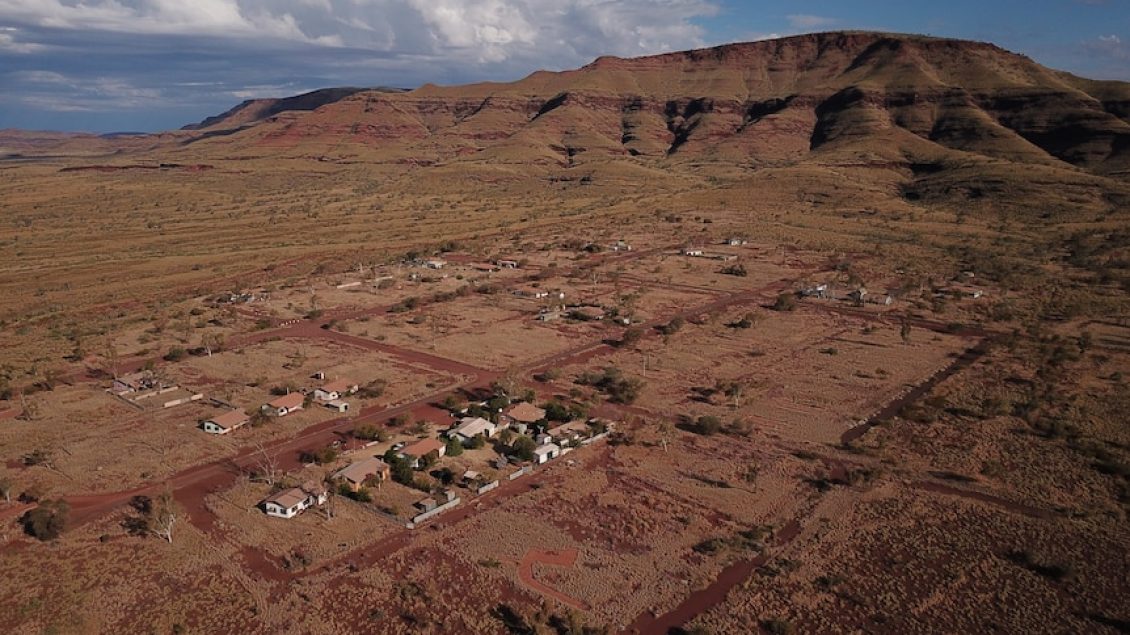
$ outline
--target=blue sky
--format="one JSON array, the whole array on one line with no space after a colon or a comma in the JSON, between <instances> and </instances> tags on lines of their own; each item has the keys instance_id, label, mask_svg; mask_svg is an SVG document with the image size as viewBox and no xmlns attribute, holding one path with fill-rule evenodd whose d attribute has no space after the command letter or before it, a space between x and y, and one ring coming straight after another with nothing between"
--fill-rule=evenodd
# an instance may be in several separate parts
<instances>
[{"instance_id":1,"label":"blue sky","mask_svg":"<svg viewBox=\"0 0 1130 635\"><path fill-rule=\"evenodd\" d=\"M424 82L447 83L516 79L540 68L556 70L577 67L602 54L629 56L816 31L854 29L907 32L990 41L1050 66L1091 77L1130 80L1130 0L793 0L167 0L0 0L0 127L108 132L171 129L222 111L247 98L290 95L326 86L416 86Z\"/></svg>"}]
</instances>

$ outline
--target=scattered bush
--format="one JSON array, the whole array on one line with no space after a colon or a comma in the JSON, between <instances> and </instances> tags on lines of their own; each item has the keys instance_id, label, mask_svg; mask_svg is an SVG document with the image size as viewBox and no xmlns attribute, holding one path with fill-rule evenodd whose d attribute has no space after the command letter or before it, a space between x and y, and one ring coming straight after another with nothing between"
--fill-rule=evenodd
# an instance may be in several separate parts
<instances>
[{"instance_id":1,"label":"scattered bush","mask_svg":"<svg viewBox=\"0 0 1130 635\"><path fill-rule=\"evenodd\" d=\"M175 362L183 360L187 356L187 352L183 347L177 346L173 346L163 357L164 360L170 362Z\"/></svg>"},{"instance_id":2,"label":"scattered bush","mask_svg":"<svg viewBox=\"0 0 1130 635\"><path fill-rule=\"evenodd\" d=\"M794 293L784 292L779 294L771 308L776 311L788 312L793 311L797 308L797 302Z\"/></svg>"},{"instance_id":3,"label":"scattered bush","mask_svg":"<svg viewBox=\"0 0 1130 635\"><path fill-rule=\"evenodd\" d=\"M607 367L602 374L588 372L584 373L577 378L576 383L583 385L593 386L607 395L612 403L629 404L634 402L643 386L643 382L639 379L624 377L621 371L614 367Z\"/></svg>"},{"instance_id":4,"label":"scattered bush","mask_svg":"<svg viewBox=\"0 0 1130 635\"><path fill-rule=\"evenodd\" d=\"M730 275L740 277L746 277L748 273L745 267L740 263L736 263L736 264L728 266L722 269L721 273L725 275Z\"/></svg>"},{"instance_id":5,"label":"scattered bush","mask_svg":"<svg viewBox=\"0 0 1130 635\"><path fill-rule=\"evenodd\" d=\"M35 508L25 513L20 520L22 527L27 534L42 541L55 540L65 528L69 507L65 501L57 500L55 501L43 501Z\"/></svg>"}]
</instances>

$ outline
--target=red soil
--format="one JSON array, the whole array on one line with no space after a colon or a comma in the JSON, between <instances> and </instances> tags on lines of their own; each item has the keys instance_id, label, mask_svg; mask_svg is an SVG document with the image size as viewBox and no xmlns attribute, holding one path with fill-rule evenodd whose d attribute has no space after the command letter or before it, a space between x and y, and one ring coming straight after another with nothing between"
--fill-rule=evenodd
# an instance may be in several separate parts
<instances>
[{"instance_id":1,"label":"red soil","mask_svg":"<svg viewBox=\"0 0 1130 635\"><path fill-rule=\"evenodd\" d=\"M710 585L693 593L675 608L665 614L656 616L648 612L641 614L623 631L623 635L666 635L685 624L696 616L712 608L723 601L728 593L746 580L758 568L768 563L771 558L770 553L763 553L754 559L740 561L725 568ZM776 535L774 541L775 545L783 545L793 540L800 532L800 524L794 521L783 527Z\"/></svg>"},{"instance_id":2,"label":"red soil","mask_svg":"<svg viewBox=\"0 0 1130 635\"><path fill-rule=\"evenodd\" d=\"M568 606L587 611L587 605L582 601L567 595L537 580L534 576L534 563L540 563L552 566L572 568L575 564L578 557L578 550L574 548L561 551L551 551L531 550L524 555L518 566L518 575L522 583L544 595L555 599Z\"/></svg>"}]
</instances>

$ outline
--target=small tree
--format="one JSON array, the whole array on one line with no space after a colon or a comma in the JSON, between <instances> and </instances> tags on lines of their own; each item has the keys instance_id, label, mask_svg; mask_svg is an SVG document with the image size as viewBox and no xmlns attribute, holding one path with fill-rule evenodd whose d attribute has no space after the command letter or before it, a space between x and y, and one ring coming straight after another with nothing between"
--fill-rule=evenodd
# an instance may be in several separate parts
<instances>
[{"instance_id":1,"label":"small tree","mask_svg":"<svg viewBox=\"0 0 1130 635\"><path fill-rule=\"evenodd\" d=\"M413 470L409 461L396 453L396 451L389 449L384 456L384 461L390 465L390 472L392 480L403 485L411 485L414 478Z\"/></svg>"},{"instance_id":2,"label":"small tree","mask_svg":"<svg viewBox=\"0 0 1130 635\"><path fill-rule=\"evenodd\" d=\"M170 489L166 488L151 504L149 522L150 531L170 543L173 541L173 530L177 521L176 504Z\"/></svg>"},{"instance_id":3,"label":"small tree","mask_svg":"<svg viewBox=\"0 0 1130 635\"><path fill-rule=\"evenodd\" d=\"M778 295L772 307L776 311L781 311L786 312L795 310L797 305L794 293L784 292Z\"/></svg>"},{"instance_id":4,"label":"small tree","mask_svg":"<svg viewBox=\"0 0 1130 635\"><path fill-rule=\"evenodd\" d=\"M11 478L6 476L0 476L0 496L3 496L6 503L11 503L11 495L14 485L14 484Z\"/></svg>"},{"instance_id":5,"label":"small tree","mask_svg":"<svg viewBox=\"0 0 1130 635\"><path fill-rule=\"evenodd\" d=\"M695 423L695 431L706 436L711 436L721 431L722 427L722 422L718 417L710 415L705 415L698 418Z\"/></svg>"},{"instance_id":6,"label":"small tree","mask_svg":"<svg viewBox=\"0 0 1130 635\"><path fill-rule=\"evenodd\" d=\"M118 370L120 362L120 356L116 347L112 339L107 340L103 354L103 370L115 380L118 378Z\"/></svg>"},{"instance_id":7,"label":"small tree","mask_svg":"<svg viewBox=\"0 0 1130 635\"><path fill-rule=\"evenodd\" d=\"M219 333L205 333L201 339L202 348L204 348L208 356L212 356L214 352L219 352L223 350L226 341L223 335Z\"/></svg>"},{"instance_id":8,"label":"small tree","mask_svg":"<svg viewBox=\"0 0 1130 635\"><path fill-rule=\"evenodd\" d=\"M909 320L904 318L901 325L900 330L900 334L901 338L904 343L910 343L911 337L911 326Z\"/></svg>"},{"instance_id":9,"label":"small tree","mask_svg":"<svg viewBox=\"0 0 1130 635\"><path fill-rule=\"evenodd\" d=\"M626 328L621 338L619 345L624 347L628 347L636 345L640 341L644 334L643 328L636 326Z\"/></svg>"},{"instance_id":10,"label":"small tree","mask_svg":"<svg viewBox=\"0 0 1130 635\"><path fill-rule=\"evenodd\" d=\"M279 469L277 459L273 453L269 452L262 442L256 442L254 457L256 470L255 475L270 486L274 485L278 479Z\"/></svg>"},{"instance_id":11,"label":"small tree","mask_svg":"<svg viewBox=\"0 0 1130 635\"><path fill-rule=\"evenodd\" d=\"M514 440L510 447L510 453L520 459L526 461L533 460L536 447L536 442L531 438L527 436L521 435Z\"/></svg>"},{"instance_id":12,"label":"small tree","mask_svg":"<svg viewBox=\"0 0 1130 635\"><path fill-rule=\"evenodd\" d=\"M463 445L458 439L453 436L447 439L446 444L446 456L456 457L459 456L463 453Z\"/></svg>"},{"instance_id":13,"label":"small tree","mask_svg":"<svg viewBox=\"0 0 1130 635\"><path fill-rule=\"evenodd\" d=\"M658 428L659 439L664 451L667 452L669 444L670 438L674 433L674 428L668 420L665 419L660 421Z\"/></svg>"}]
</instances>

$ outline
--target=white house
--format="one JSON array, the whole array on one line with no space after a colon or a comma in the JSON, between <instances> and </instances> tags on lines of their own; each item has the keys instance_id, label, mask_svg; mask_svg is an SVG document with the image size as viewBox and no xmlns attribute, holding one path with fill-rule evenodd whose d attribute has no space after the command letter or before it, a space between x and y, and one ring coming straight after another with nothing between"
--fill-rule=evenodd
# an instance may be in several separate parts
<instances>
[{"instance_id":1,"label":"white house","mask_svg":"<svg viewBox=\"0 0 1130 635\"><path fill-rule=\"evenodd\" d=\"M731 237L727 239L722 243L731 246L742 246L747 244L747 241L745 239L738 237Z\"/></svg>"},{"instance_id":2,"label":"white house","mask_svg":"<svg viewBox=\"0 0 1130 635\"><path fill-rule=\"evenodd\" d=\"M534 450L535 460L537 464L543 464L561 455L561 447L554 443L548 443L539 446Z\"/></svg>"},{"instance_id":3,"label":"white house","mask_svg":"<svg viewBox=\"0 0 1130 635\"><path fill-rule=\"evenodd\" d=\"M309 508L324 504L328 499L328 494L322 485L314 483L309 483L302 486L280 491L263 502L263 509L267 515L288 519L293 518Z\"/></svg>"},{"instance_id":4,"label":"white house","mask_svg":"<svg viewBox=\"0 0 1130 635\"><path fill-rule=\"evenodd\" d=\"M323 403L324 407L331 409L339 413L347 413L349 410L349 403L341 400L334 400Z\"/></svg>"},{"instance_id":5,"label":"white house","mask_svg":"<svg viewBox=\"0 0 1130 635\"><path fill-rule=\"evenodd\" d=\"M298 392L294 392L277 398L262 407L263 411L272 416L281 417L302 409L305 399L304 395Z\"/></svg>"},{"instance_id":6,"label":"white house","mask_svg":"<svg viewBox=\"0 0 1130 635\"><path fill-rule=\"evenodd\" d=\"M704 252L702 249L692 248L685 248L681 250L682 255L693 257L700 257L704 256Z\"/></svg>"},{"instance_id":7,"label":"white house","mask_svg":"<svg viewBox=\"0 0 1130 635\"><path fill-rule=\"evenodd\" d=\"M443 268L446 264L446 262L442 260L429 260L425 262L425 266L430 269L438 270Z\"/></svg>"},{"instance_id":8,"label":"white house","mask_svg":"<svg viewBox=\"0 0 1130 635\"><path fill-rule=\"evenodd\" d=\"M221 435L226 434L244 425L249 421L249 417L241 410L232 410L221 415L202 421L201 426L204 431L213 434Z\"/></svg>"},{"instance_id":9,"label":"white house","mask_svg":"<svg viewBox=\"0 0 1130 635\"><path fill-rule=\"evenodd\" d=\"M339 400L340 398L354 393L359 389L359 385L351 380L345 379L339 379L327 383L314 391L314 396L316 400L323 402L331 402Z\"/></svg>"},{"instance_id":10,"label":"white house","mask_svg":"<svg viewBox=\"0 0 1130 635\"><path fill-rule=\"evenodd\" d=\"M461 444L468 445L476 436L481 435L486 438L494 437L498 429L497 425L490 421L480 417L467 417L460 420L458 424L448 432L448 436L459 440Z\"/></svg>"}]
</instances>

